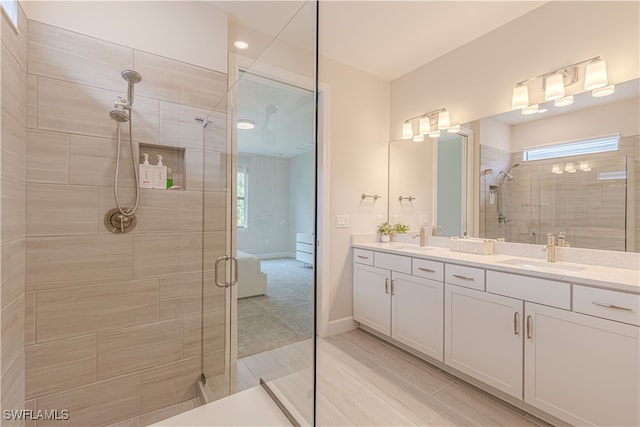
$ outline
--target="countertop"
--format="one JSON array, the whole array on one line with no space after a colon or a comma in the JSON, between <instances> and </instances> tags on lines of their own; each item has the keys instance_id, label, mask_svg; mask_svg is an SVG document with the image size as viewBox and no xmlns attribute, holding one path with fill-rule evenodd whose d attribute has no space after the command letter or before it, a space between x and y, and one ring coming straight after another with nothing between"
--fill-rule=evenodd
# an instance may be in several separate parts
<instances>
[{"instance_id":1,"label":"countertop","mask_svg":"<svg viewBox=\"0 0 640 427\"><path fill-rule=\"evenodd\" d=\"M421 247L414 244L395 242L386 243L376 242L353 242L352 247L358 248L450 263L537 277L541 278L561 281L626 292L640 294L640 271L633 269L618 268L586 264L564 262L548 263L544 260L504 254L480 255L452 251L448 248L433 246ZM524 265L508 264L504 261L517 262Z\"/></svg>"}]
</instances>

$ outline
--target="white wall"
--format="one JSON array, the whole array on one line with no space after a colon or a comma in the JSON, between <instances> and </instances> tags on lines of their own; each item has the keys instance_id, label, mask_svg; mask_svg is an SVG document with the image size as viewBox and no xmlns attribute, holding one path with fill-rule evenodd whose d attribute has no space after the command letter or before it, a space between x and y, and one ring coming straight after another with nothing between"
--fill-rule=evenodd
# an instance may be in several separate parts
<instances>
[{"instance_id":1,"label":"white wall","mask_svg":"<svg viewBox=\"0 0 640 427\"><path fill-rule=\"evenodd\" d=\"M479 143L482 145L489 146L504 151L511 152L511 126L495 118L491 117L479 120Z\"/></svg>"},{"instance_id":2,"label":"white wall","mask_svg":"<svg viewBox=\"0 0 640 427\"><path fill-rule=\"evenodd\" d=\"M115 43L222 72L227 74L227 14L210 3L201 1L25 1L23 5L28 18Z\"/></svg>"},{"instance_id":3,"label":"white wall","mask_svg":"<svg viewBox=\"0 0 640 427\"><path fill-rule=\"evenodd\" d=\"M323 57L319 62L319 79L331 86L330 181L330 304L330 320L334 321L352 316L352 257L349 236L353 233L375 233L377 214L386 219L387 211L387 150L389 127L390 83L335 61ZM350 215L351 228L335 228L335 215ZM362 193L383 195L375 204L371 199L361 200Z\"/></svg>"},{"instance_id":4,"label":"white wall","mask_svg":"<svg viewBox=\"0 0 640 427\"><path fill-rule=\"evenodd\" d=\"M244 229L238 229L237 236L238 249L262 257L293 255L295 242L291 237L291 233L289 171L289 159L279 157L238 153L238 170L246 170L248 174L247 198L248 216L248 227Z\"/></svg>"},{"instance_id":5,"label":"white wall","mask_svg":"<svg viewBox=\"0 0 640 427\"><path fill-rule=\"evenodd\" d=\"M548 118L516 125L511 127L512 140L510 152L520 151L525 148L603 136L619 132L624 136L639 135L640 125L640 107L638 98L632 98L626 100Z\"/></svg>"},{"instance_id":6,"label":"white wall","mask_svg":"<svg viewBox=\"0 0 640 427\"><path fill-rule=\"evenodd\" d=\"M569 64L600 55L606 62L610 82L623 82L639 77L640 39L640 2L608 2L573 1L569 2L551 2L393 81L391 85L391 139L400 139L402 122L407 118L445 106L450 110L452 123L464 123L505 112L510 110L512 89L516 82L538 75Z\"/></svg>"},{"instance_id":7,"label":"white wall","mask_svg":"<svg viewBox=\"0 0 640 427\"><path fill-rule=\"evenodd\" d=\"M290 193L289 197L290 201L290 213L291 223L290 227L292 240L295 245L295 233L306 233L310 234L314 232L314 213L315 195L314 190L315 186L313 164L313 151L310 150L302 154L289 159L289 185Z\"/></svg>"}]
</instances>

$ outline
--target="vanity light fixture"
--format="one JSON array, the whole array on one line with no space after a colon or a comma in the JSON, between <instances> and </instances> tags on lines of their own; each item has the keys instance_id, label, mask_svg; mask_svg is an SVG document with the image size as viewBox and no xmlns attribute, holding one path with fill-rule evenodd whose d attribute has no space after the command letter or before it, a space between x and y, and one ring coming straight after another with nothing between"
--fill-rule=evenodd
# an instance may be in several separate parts
<instances>
[{"instance_id":1,"label":"vanity light fixture","mask_svg":"<svg viewBox=\"0 0 640 427\"><path fill-rule=\"evenodd\" d=\"M535 114L538 112L538 104L534 104L534 105L527 106L525 107L521 110L522 114L526 115L530 115Z\"/></svg>"},{"instance_id":2,"label":"vanity light fixture","mask_svg":"<svg viewBox=\"0 0 640 427\"><path fill-rule=\"evenodd\" d=\"M559 68L550 72L533 77L516 83L512 96L512 109L521 109L522 114L532 114L538 110L529 104L528 85L538 79L542 80L542 89L545 101L554 101L554 106L559 107L567 106L573 104L573 94L566 95L566 88L575 84L580 80L581 67L585 64L584 71L584 90L592 90L592 96L599 97L610 95L615 91L614 85L608 85L606 66L605 61L598 56ZM580 92L574 90L574 94Z\"/></svg>"},{"instance_id":3,"label":"vanity light fixture","mask_svg":"<svg viewBox=\"0 0 640 427\"><path fill-rule=\"evenodd\" d=\"M424 135L428 135L429 137L436 138L440 136L441 130L446 130L451 133L460 133L460 125L451 126L450 115L446 108L441 108L436 110L406 119L403 124L402 133L402 139L411 139L415 142L420 142L424 140ZM418 133L414 135L413 125L413 121L419 118L418 125Z\"/></svg>"},{"instance_id":4,"label":"vanity light fixture","mask_svg":"<svg viewBox=\"0 0 640 427\"><path fill-rule=\"evenodd\" d=\"M561 174L563 173L562 169L561 169L559 164L554 164L552 167L552 173L557 174Z\"/></svg>"},{"instance_id":5,"label":"vanity light fixture","mask_svg":"<svg viewBox=\"0 0 640 427\"><path fill-rule=\"evenodd\" d=\"M568 162L566 163L565 164L565 172L571 173L575 173L576 171L576 170L573 163L572 162Z\"/></svg>"},{"instance_id":6,"label":"vanity light fixture","mask_svg":"<svg viewBox=\"0 0 640 427\"><path fill-rule=\"evenodd\" d=\"M588 161L580 161L579 168L580 171L584 171L586 172L591 171L591 168Z\"/></svg>"}]
</instances>

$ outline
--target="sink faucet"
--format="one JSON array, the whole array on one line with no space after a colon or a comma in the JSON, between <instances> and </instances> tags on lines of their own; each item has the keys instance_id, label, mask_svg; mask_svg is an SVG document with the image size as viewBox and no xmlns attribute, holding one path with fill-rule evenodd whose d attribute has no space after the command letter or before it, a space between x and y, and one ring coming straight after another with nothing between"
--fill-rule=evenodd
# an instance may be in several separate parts
<instances>
[{"instance_id":1,"label":"sink faucet","mask_svg":"<svg viewBox=\"0 0 640 427\"><path fill-rule=\"evenodd\" d=\"M556 261L555 244L555 237L553 233L548 233L547 236L548 240L546 245L542 248L543 251L547 251L547 262L555 263Z\"/></svg>"},{"instance_id":2,"label":"sink faucet","mask_svg":"<svg viewBox=\"0 0 640 427\"><path fill-rule=\"evenodd\" d=\"M420 234L417 234L412 237L415 238L419 237L420 239L420 247L426 247L427 245L427 237L426 232L424 227L421 227L420 230Z\"/></svg>"}]
</instances>

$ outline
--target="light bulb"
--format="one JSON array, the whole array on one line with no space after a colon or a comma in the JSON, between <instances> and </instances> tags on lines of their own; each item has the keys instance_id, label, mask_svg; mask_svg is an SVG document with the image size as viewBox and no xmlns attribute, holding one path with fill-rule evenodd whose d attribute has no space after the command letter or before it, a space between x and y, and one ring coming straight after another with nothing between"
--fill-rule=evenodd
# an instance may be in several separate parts
<instances>
[{"instance_id":1,"label":"light bulb","mask_svg":"<svg viewBox=\"0 0 640 427\"><path fill-rule=\"evenodd\" d=\"M587 171L591 171L591 169L589 166L589 165L588 161L581 161L579 166L579 170L587 172Z\"/></svg>"},{"instance_id":2,"label":"light bulb","mask_svg":"<svg viewBox=\"0 0 640 427\"><path fill-rule=\"evenodd\" d=\"M557 73L550 76L545 79L545 100L554 100L565 96L564 85L564 78L561 73Z\"/></svg>"},{"instance_id":3,"label":"light bulb","mask_svg":"<svg viewBox=\"0 0 640 427\"><path fill-rule=\"evenodd\" d=\"M558 107L562 107L570 105L574 103L573 95L570 95L554 100L554 106Z\"/></svg>"},{"instance_id":4,"label":"light bulb","mask_svg":"<svg viewBox=\"0 0 640 427\"><path fill-rule=\"evenodd\" d=\"M238 49L244 50L248 49L249 45L247 42L240 40L238 40L234 42L234 46Z\"/></svg>"},{"instance_id":5,"label":"light bulb","mask_svg":"<svg viewBox=\"0 0 640 427\"><path fill-rule=\"evenodd\" d=\"M413 131L412 124L409 122L405 122L403 125L402 139L411 139L413 136Z\"/></svg>"},{"instance_id":6,"label":"light bulb","mask_svg":"<svg viewBox=\"0 0 640 427\"><path fill-rule=\"evenodd\" d=\"M524 107L521 111L522 114L525 115L529 115L536 114L538 111L538 104L532 104L534 105Z\"/></svg>"},{"instance_id":7,"label":"light bulb","mask_svg":"<svg viewBox=\"0 0 640 427\"><path fill-rule=\"evenodd\" d=\"M447 132L453 134L457 134L460 132L460 128L461 129L459 124L451 126L447 130Z\"/></svg>"},{"instance_id":8,"label":"light bulb","mask_svg":"<svg viewBox=\"0 0 640 427\"><path fill-rule=\"evenodd\" d=\"M592 96L595 97L602 97L610 95L614 93L615 91L615 86L613 85L608 85L610 86L606 86L599 88L597 88L592 91Z\"/></svg>"},{"instance_id":9,"label":"light bulb","mask_svg":"<svg viewBox=\"0 0 640 427\"><path fill-rule=\"evenodd\" d=\"M584 90L591 90L603 87L608 84L606 66L605 61L601 59L596 59L588 64L586 68L585 77Z\"/></svg>"},{"instance_id":10,"label":"light bulb","mask_svg":"<svg viewBox=\"0 0 640 427\"><path fill-rule=\"evenodd\" d=\"M435 130L429 133L429 137L433 138L437 138L440 137L441 133L440 130Z\"/></svg>"},{"instance_id":11,"label":"light bulb","mask_svg":"<svg viewBox=\"0 0 640 427\"><path fill-rule=\"evenodd\" d=\"M426 117L421 117L419 123L419 134L424 135L424 134L428 134L430 131L430 120L428 116L424 116Z\"/></svg>"},{"instance_id":12,"label":"light bulb","mask_svg":"<svg viewBox=\"0 0 640 427\"><path fill-rule=\"evenodd\" d=\"M526 107L529 103L528 90L528 86L524 85L516 85L513 90L512 101L512 109L518 109Z\"/></svg>"},{"instance_id":13,"label":"light bulb","mask_svg":"<svg viewBox=\"0 0 640 427\"><path fill-rule=\"evenodd\" d=\"M413 142L423 142L424 140L424 135L420 134L416 135L412 138Z\"/></svg>"},{"instance_id":14,"label":"light bulb","mask_svg":"<svg viewBox=\"0 0 640 427\"><path fill-rule=\"evenodd\" d=\"M565 171L569 173L575 173L576 171L576 170L573 163L570 162L565 164Z\"/></svg>"},{"instance_id":15,"label":"light bulb","mask_svg":"<svg viewBox=\"0 0 640 427\"><path fill-rule=\"evenodd\" d=\"M448 110L444 110L439 112L438 117L438 129L440 130L444 130L449 128L451 123L450 122L450 116Z\"/></svg>"},{"instance_id":16,"label":"light bulb","mask_svg":"<svg viewBox=\"0 0 640 427\"><path fill-rule=\"evenodd\" d=\"M558 164L554 164L552 168L552 173L557 174L562 174L562 170L561 170L559 165Z\"/></svg>"}]
</instances>

